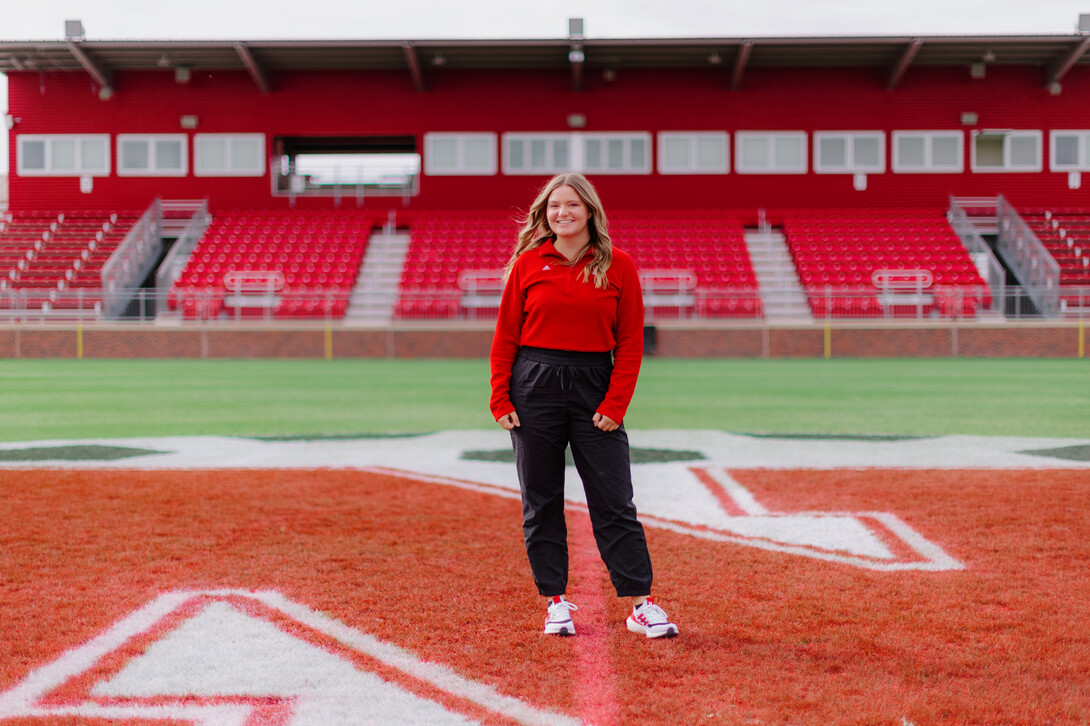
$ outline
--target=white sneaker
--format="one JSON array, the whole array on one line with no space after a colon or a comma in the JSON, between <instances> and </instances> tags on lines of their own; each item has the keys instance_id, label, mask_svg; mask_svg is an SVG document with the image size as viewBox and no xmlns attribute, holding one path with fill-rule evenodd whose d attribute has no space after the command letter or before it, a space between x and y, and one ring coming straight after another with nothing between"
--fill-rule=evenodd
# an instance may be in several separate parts
<instances>
[{"instance_id":1,"label":"white sneaker","mask_svg":"<svg viewBox=\"0 0 1090 726\"><path fill-rule=\"evenodd\" d=\"M544 633L563 636L575 636L574 624L571 617L570 612L578 609L576 605L565 600L563 596L557 596L550 599L545 620Z\"/></svg>"},{"instance_id":2,"label":"white sneaker","mask_svg":"<svg viewBox=\"0 0 1090 726\"><path fill-rule=\"evenodd\" d=\"M626 622L627 628L631 631L645 634L647 638L674 637L678 635L679 630L677 625L669 621L665 612L648 597L643 604L634 608L632 614L628 617Z\"/></svg>"}]
</instances>

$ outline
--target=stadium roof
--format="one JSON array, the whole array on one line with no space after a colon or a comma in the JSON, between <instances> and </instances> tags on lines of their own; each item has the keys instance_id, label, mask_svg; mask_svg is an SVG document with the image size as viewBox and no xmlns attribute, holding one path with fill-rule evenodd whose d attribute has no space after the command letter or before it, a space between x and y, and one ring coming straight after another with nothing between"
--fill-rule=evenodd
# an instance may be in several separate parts
<instances>
[{"instance_id":1,"label":"stadium roof","mask_svg":"<svg viewBox=\"0 0 1090 726\"><path fill-rule=\"evenodd\" d=\"M577 36L561 39L521 40L231 40L92 41L75 38L59 41L0 41L0 72L86 70L107 92L113 92L113 75L119 71L184 69L246 70L263 93L272 91L271 75L278 71L319 69L402 70L417 89L425 92L429 75L448 69L554 69L570 73L573 90L582 90L583 72L644 68L721 68L726 88L737 88L750 68L871 67L883 73L887 87L896 88L910 68L917 66L1015 65L1040 67L1043 87L1058 83L1075 65L1090 65L1090 34L1021 36L927 36L660 39L590 39Z\"/></svg>"}]
</instances>

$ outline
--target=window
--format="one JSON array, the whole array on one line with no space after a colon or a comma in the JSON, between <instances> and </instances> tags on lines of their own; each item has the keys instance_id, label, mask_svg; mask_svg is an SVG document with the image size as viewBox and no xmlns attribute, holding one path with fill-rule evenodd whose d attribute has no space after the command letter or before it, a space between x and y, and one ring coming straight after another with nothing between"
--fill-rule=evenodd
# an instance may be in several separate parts
<instances>
[{"instance_id":1,"label":"window","mask_svg":"<svg viewBox=\"0 0 1090 726\"><path fill-rule=\"evenodd\" d=\"M494 175L498 172L497 147L497 136L493 133L427 133L424 138L424 163L425 175Z\"/></svg>"},{"instance_id":2,"label":"window","mask_svg":"<svg viewBox=\"0 0 1090 726\"><path fill-rule=\"evenodd\" d=\"M194 139L194 173L198 176L262 176L266 173L265 162L265 134L195 134Z\"/></svg>"},{"instance_id":3,"label":"window","mask_svg":"<svg viewBox=\"0 0 1090 726\"><path fill-rule=\"evenodd\" d=\"M658 171L663 174L726 174L729 169L729 138L727 132L663 132L658 135Z\"/></svg>"},{"instance_id":4,"label":"window","mask_svg":"<svg viewBox=\"0 0 1090 726\"><path fill-rule=\"evenodd\" d=\"M964 170L963 133L959 131L893 131L893 171L899 173L959 173Z\"/></svg>"},{"instance_id":5,"label":"window","mask_svg":"<svg viewBox=\"0 0 1090 726\"><path fill-rule=\"evenodd\" d=\"M188 170L188 138L185 134L153 135L119 134L117 138L117 172L119 176L184 176Z\"/></svg>"},{"instance_id":6,"label":"window","mask_svg":"<svg viewBox=\"0 0 1090 726\"><path fill-rule=\"evenodd\" d=\"M763 173L790 174L805 173L807 169L807 140L805 132L736 132L735 137L735 170L739 173Z\"/></svg>"},{"instance_id":7,"label":"window","mask_svg":"<svg viewBox=\"0 0 1090 726\"><path fill-rule=\"evenodd\" d=\"M883 173L885 169L885 135L881 132L814 132L814 172L819 173Z\"/></svg>"},{"instance_id":8,"label":"window","mask_svg":"<svg viewBox=\"0 0 1090 726\"><path fill-rule=\"evenodd\" d=\"M63 135L17 135L17 173L21 176L108 176L110 172L109 135Z\"/></svg>"},{"instance_id":9,"label":"window","mask_svg":"<svg viewBox=\"0 0 1090 726\"><path fill-rule=\"evenodd\" d=\"M650 154L651 138L649 133L586 133L577 136L582 143L582 170L589 172L603 174L648 174L652 171Z\"/></svg>"},{"instance_id":10,"label":"window","mask_svg":"<svg viewBox=\"0 0 1090 726\"><path fill-rule=\"evenodd\" d=\"M1050 171L1090 171L1090 130L1058 130L1051 133Z\"/></svg>"},{"instance_id":11,"label":"window","mask_svg":"<svg viewBox=\"0 0 1090 726\"><path fill-rule=\"evenodd\" d=\"M972 170L978 172L989 172L993 171L1008 172L1038 172L1042 170L1042 133L1038 131L985 130L973 132L972 159Z\"/></svg>"},{"instance_id":12,"label":"window","mask_svg":"<svg viewBox=\"0 0 1090 726\"><path fill-rule=\"evenodd\" d=\"M504 152L503 167L504 174L518 175L523 174L553 174L569 171L572 167L571 153L572 147L570 134L536 134L512 133L503 135Z\"/></svg>"}]
</instances>

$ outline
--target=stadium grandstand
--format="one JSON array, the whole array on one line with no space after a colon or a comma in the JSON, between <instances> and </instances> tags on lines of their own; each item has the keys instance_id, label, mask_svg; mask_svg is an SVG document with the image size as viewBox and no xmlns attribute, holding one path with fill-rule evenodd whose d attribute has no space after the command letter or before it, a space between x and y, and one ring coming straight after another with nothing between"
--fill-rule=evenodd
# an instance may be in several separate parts
<instances>
[{"instance_id":1,"label":"stadium grandstand","mask_svg":"<svg viewBox=\"0 0 1090 726\"><path fill-rule=\"evenodd\" d=\"M1088 35L648 39L589 38L574 18L566 38L525 40L89 41L76 29L62 41L0 41L0 71L8 76L9 199L0 219L0 322L208 323L316 320L340 326L474 323L487 326L498 305L503 269L526 206L546 178L573 169L591 176L605 200L615 244L631 253L640 270L649 325L819 325L834 321L1011 323L1081 320L1090 314L1090 209L1081 174L1090 170L1090 92L1090 39Z\"/></svg>"}]
</instances>

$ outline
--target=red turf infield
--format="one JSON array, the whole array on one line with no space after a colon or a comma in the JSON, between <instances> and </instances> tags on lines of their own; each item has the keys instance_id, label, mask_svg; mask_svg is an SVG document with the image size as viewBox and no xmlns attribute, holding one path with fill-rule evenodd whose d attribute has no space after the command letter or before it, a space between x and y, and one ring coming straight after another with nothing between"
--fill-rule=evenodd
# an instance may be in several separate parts
<instances>
[{"instance_id":1,"label":"red turf infield","mask_svg":"<svg viewBox=\"0 0 1090 726\"><path fill-rule=\"evenodd\" d=\"M586 515L575 509L568 514L573 560L569 598L578 604L578 638L550 639L539 634L543 607L528 579L516 500L369 472L336 470L164 471L8 470L0 482L6 512L0 537L0 693L167 591L230 588L271 591L542 709L600 724L1078 724L1090 722L1090 525L1085 514L1090 495L1090 472L1083 470L956 471L856 470L730 472L761 501L778 510L892 511L965 564L965 570L880 572L649 528L658 595L683 632L672 641L648 642L624 629L625 606L615 598L592 544ZM361 655L354 664L483 723L513 723L455 695L421 685ZM123 651L49 696L56 703L85 698L90 681L120 667ZM2 723L88 723L57 718L0 719Z\"/></svg>"}]
</instances>

